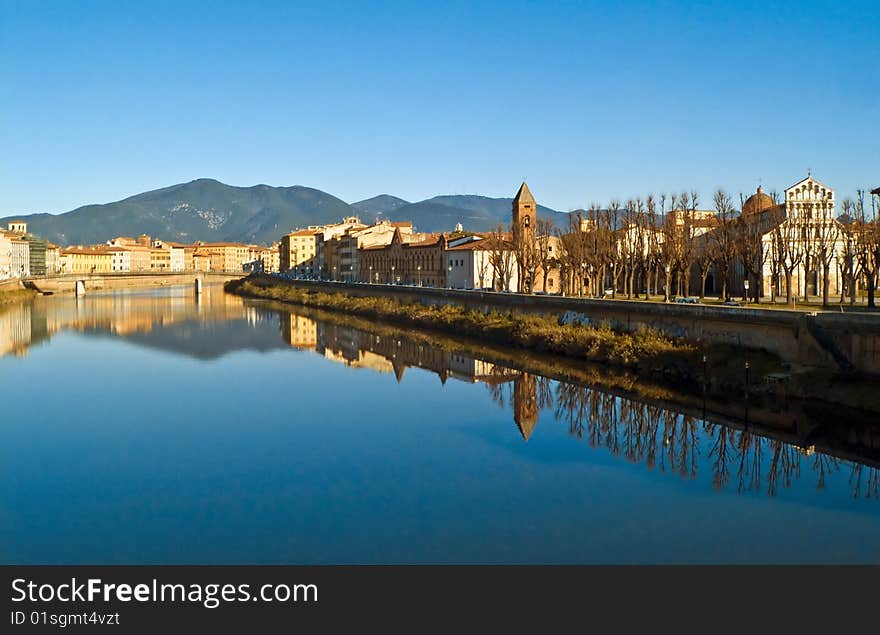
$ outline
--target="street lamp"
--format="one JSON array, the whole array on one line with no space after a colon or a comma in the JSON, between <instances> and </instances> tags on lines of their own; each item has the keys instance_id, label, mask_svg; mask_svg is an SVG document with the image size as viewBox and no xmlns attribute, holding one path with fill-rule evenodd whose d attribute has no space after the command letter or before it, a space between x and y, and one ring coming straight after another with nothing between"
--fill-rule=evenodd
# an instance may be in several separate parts
<instances>
[{"instance_id":1,"label":"street lamp","mask_svg":"<svg viewBox=\"0 0 880 635\"><path fill-rule=\"evenodd\" d=\"M743 301L747 303L748 302L749 294L749 280L747 279L745 280L744 281L744 296Z\"/></svg>"},{"instance_id":2,"label":"street lamp","mask_svg":"<svg viewBox=\"0 0 880 635\"><path fill-rule=\"evenodd\" d=\"M670 265L666 264L665 267L666 280L664 286L664 302L669 302L670 300L669 290L670 276L670 272L671 270Z\"/></svg>"},{"instance_id":3,"label":"street lamp","mask_svg":"<svg viewBox=\"0 0 880 635\"><path fill-rule=\"evenodd\" d=\"M332 268L333 272L333 281L336 281L336 268L335 264Z\"/></svg>"},{"instance_id":4,"label":"street lamp","mask_svg":"<svg viewBox=\"0 0 880 635\"><path fill-rule=\"evenodd\" d=\"M421 287L421 269L422 269L421 265L419 265L417 266L418 276L418 286Z\"/></svg>"},{"instance_id":5,"label":"street lamp","mask_svg":"<svg viewBox=\"0 0 880 635\"><path fill-rule=\"evenodd\" d=\"M452 287L452 283L451 278L452 270L453 268L451 262L448 267L447 287L451 289Z\"/></svg>"},{"instance_id":6,"label":"street lamp","mask_svg":"<svg viewBox=\"0 0 880 635\"><path fill-rule=\"evenodd\" d=\"M373 280L372 269L373 271L373 267L371 264L369 267L369 274L368 281L372 281Z\"/></svg>"},{"instance_id":7,"label":"street lamp","mask_svg":"<svg viewBox=\"0 0 880 635\"><path fill-rule=\"evenodd\" d=\"M394 275L395 267L393 264L390 268L391 274L390 273L389 283L393 283L394 281Z\"/></svg>"}]
</instances>

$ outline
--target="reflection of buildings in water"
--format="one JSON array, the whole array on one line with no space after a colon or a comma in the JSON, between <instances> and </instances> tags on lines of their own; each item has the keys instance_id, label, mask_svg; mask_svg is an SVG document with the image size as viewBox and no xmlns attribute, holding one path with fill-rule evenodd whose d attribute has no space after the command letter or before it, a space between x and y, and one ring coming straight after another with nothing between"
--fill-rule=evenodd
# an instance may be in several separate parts
<instances>
[{"instance_id":1,"label":"reflection of buildings in water","mask_svg":"<svg viewBox=\"0 0 880 635\"><path fill-rule=\"evenodd\" d=\"M313 320L307 317L284 312L280 314L280 326L282 338L290 347L312 350L316 348L318 341L317 323Z\"/></svg>"},{"instance_id":2,"label":"reflection of buildings in water","mask_svg":"<svg viewBox=\"0 0 880 635\"><path fill-rule=\"evenodd\" d=\"M523 373L514 379L513 400L514 420L524 440L528 440L538 422L537 389L537 382L535 376L527 373Z\"/></svg>"},{"instance_id":3,"label":"reflection of buildings in water","mask_svg":"<svg viewBox=\"0 0 880 635\"><path fill-rule=\"evenodd\" d=\"M369 333L341 325L316 321L301 315L282 314L280 320L282 337L291 347L314 350L329 360L341 363L353 368L365 368L384 373L394 373L398 382L402 381L406 369L412 367L434 372L443 384L450 378L471 383L484 383L495 392L503 390L503 384L513 385L513 397L510 401L514 412L514 420L523 438L528 440L538 422L539 401L538 396L538 380L535 376L505 367L458 352L452 352L398 335L392 336Z\"/></svg>"},{"instance_id":4,"label":"reflection of buildings in water","mask_svg":"<svg viewBox=\"0 0 880 635\"><path fill-rule=\"evenodd\" d=\"M104 332L122 336L137 333L147 333L155 328L194 319L222 321L242 318L243 299L224 292L221 285L206 285L197 303L191 286L184 287L165 287L160 292L131 290L91 294L81 297L62 295L42 297L0 309L0 356L9 354L26 355L30 346L65 329L71 329L83 332Z\"/></svg>"},{"instance_id":5,"label":"reflection of buildings in water","mask_svg":"<svg viewBox=\"0 0 880 635\"><path fill-rule=\"evenodd\" d=\"M26 354L32 339L31 312L28 304L15 304L0 307L0 357L11 354L22 356Z\"/></svg>"},{"instance_id":6,"label":"reflection of buildings in water","mask_svg":"<svg viewBox=\"0 0 880 635\"><path fill-rule=\"evenodd\" d=\"M306 332L314 325L317 343L314 349L326 358L354 367L364 367L385 372L393 371L400 382L407 367L417 367L435 373L444 383L448 378L487 385L493 399L503 407L510 405L517 428L526 441L535 431L541 409L554 408L556 419L568 424L570 434L634 463L644 463L649 469L673 473L688 479L696 479L700 470L710 469L713 487L721 489L734 484L737 492L762 491L770 496L792 485L806 468L815 475L819 489L824 488L826 476L848 466L853 493L868 497L880 497L880 469L824 453L812 443L801 446L795 442L797 436L782 429L754 431L716 423L651 402L642 402L587 386L564 382L552 382L546 378L506 367L462 353L449 351L398 335L390 336L371 334L342 326L311 321ZM867 433L841 433L851 447L864 447L875 453L878 448L862 443Z\"/></svg>"}]
</instances>

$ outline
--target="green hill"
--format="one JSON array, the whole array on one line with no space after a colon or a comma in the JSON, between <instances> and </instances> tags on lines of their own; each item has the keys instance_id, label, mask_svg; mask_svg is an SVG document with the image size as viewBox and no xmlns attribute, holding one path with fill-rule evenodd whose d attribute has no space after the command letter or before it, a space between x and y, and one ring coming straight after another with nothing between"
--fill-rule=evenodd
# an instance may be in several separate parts
<instances>
[{"instance_id":1,"label":"green hill","mask_svg":"<svg viewBox=\"0 0 880 635\"><path fill-rule=\"evenodd\" d=\"M295 228L338 221L346 216L358 214L366 224L380 216L397 221L412 221L419 231L451 231L459 221L469 230L486 231L510 220L511 199L469 195L436 197L414 204L387 194L350 204L323 191L302 186L282 187L259 185L248 187L231 186L212 179L199 179L193 181L143 193L116 202L87 205L63 214L39 214L11 216L0 220L1 226L11 219L25 219L31 232L61 245L102 243L115 236L136 236L142 233L172 241L227 241L269 244ZM559 212L538 206L542 215L559 216Z\"/></svg>"},{"instance_id":2,"label":"green hill","mask_svg":"<svg viewBox=\"0 0 880 635\"><path fill-rule=\"evenodd\" d=\"M353 212L345 202L322 191L301 186L275 187L260 185L249 187L235 187L210 179L199 179L194 181L144 193L112 203L88 205L60 215L41 214L14 217L28 221L29 231L62 245L98 243L115 236L134 236L143 233L173 241L239 241L269 244L294 228L341 218Z\"/></svg>"}]
</instances>

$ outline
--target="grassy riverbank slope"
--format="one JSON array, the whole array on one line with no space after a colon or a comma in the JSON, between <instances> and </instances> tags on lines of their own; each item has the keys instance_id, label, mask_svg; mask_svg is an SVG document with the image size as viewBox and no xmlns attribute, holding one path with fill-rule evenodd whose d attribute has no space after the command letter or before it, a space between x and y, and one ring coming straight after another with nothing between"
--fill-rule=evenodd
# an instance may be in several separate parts
<instances>
[{"instance_id":1,"label":"grassy riverbank slope","mask_svg":"<svg viewBox=\"0 0 880 635\"><path fill-rule=\"evenodd\" d=\"M491 344L596 363L677 384L702 382L706 368L703 362L704 350L694 343L670 338L650 328L631 333L616 331L606 325L590 326L560 324L555 317L511 312L481 312L457 306L437 306L399 300L382 296L353 297L343 292L327 292L303 289L265 276L256 275L225 285L229 292L244 296L285 302L307 307L343 312L383 323L450 334ZM712 347L712 361L724 360L724 366L716 368L715 385L727 389L744 384L746 377L743 371L745 360L750 360L752 382L764 375L781 369L781 361L767 353L719 345Z\"/></svg>"},{"instance_id":2,"label":"grassy riverbank slope","mask_svg":"<svg viewBox=\"0 0 880 635\"><path fill-rule=\"evenodd\" d=\"M240 295L288 302L304 306L341 311L399 325L414 326L476 338L486 341L626 367L632 367L662 358L692 358L696 349L687 343L675 341L648 328L631 334L617 332L606 326L590 327L559 324L555 319L535 315L491 312L487 314L457 306L439 306L405 303L387 297L355 297L342 293L328 293L307 291L259 277L227 283L226 290Z\"/></svg>"}]
</instances>

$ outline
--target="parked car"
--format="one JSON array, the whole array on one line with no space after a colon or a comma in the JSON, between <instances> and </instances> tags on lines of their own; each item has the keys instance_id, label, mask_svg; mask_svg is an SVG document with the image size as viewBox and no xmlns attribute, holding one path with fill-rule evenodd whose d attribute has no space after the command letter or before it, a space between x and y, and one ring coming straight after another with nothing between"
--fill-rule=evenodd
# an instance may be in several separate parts
<instances>
[{"instance_id":1,"label":"parked car","mask_svg":"<svg viewBox=\"0 0 880 635\"><path fill-rule=\"evenodd\" d=\"M724 306L734 306L739 307L743 306L741 302L734 300L730 299L725 301L721 304Z\"/></svg>"},{"instance_id":2,"label":"parked car","mask_svg":"<svg viewBox=\"0 0 880 635\"><path fill-rule=\"evenodd\" d=\"M700 304L699 298L689 297L678 297L675 301L676 303L685 304Z\"/></svg>"}]
</instances>

